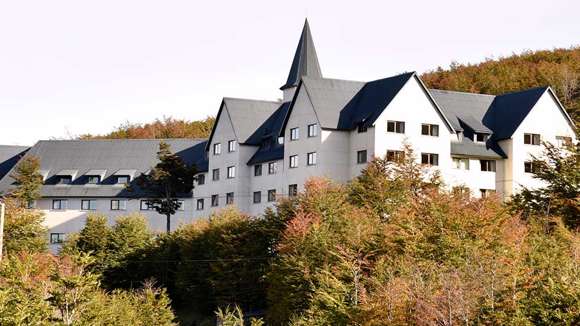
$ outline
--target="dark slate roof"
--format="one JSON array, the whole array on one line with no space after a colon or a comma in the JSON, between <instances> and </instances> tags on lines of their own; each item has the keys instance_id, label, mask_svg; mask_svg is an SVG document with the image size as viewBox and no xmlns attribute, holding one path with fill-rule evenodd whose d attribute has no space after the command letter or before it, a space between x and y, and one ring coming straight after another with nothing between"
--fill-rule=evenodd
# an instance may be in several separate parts
<instances>
[{"instance_id":1,"label":"dark slate roof","mask_svg":"<svg viewBox=\"0 0 580 326\"><path fill-rule=\"evenodd\" d=\"M279 160L283 159L284 155L284 144L279 144L275 141L270 142L272 143L267 144L267 143L260 147L247 163L249 165L257 164L266 162Z\"/></svg>"},{"instance_id":2,"label":"dark slate roof","mask_svg":"<svg viewBox=\"0 0 580 326\"><path fill-rule=\"evenodd\" d=\"M52 141L39 141L25 154L40 157L41 166L40 170L46 175L45 184L41 190L41 196L46 197L132 197L139 194L113 184L116 180L114 176L119 174L121 170L130 171L135 177L150 170L158 162L156 157L160 140L79 140L65 141L56 140ZM176 153L188 164L197 166L200 171L207 170L207 161L205 149L205 140L179 139L162 140L171 145L172 151ZM58 174L63 171L74 171L75 177L70 185L55 185ZM104 176L100 185L86 185L88 173L93 173L97 170L106 170L100 174ZM0 193L5 193L12 187L13 179L7 176L0 180Z\"/></svg>"},{"instance_id":3,"label":"dark slate roof","mask_svg":"<svg viewBox=\"0 0 580 326\"><path fill-rule=\"evenodd\" d=\"M547 87L540 87L522 91L496 96L489 109L484 116L482 120L484 124L490 127L493 131L493 137L496 141L510 138L524 119L535 105L539 99L548 89Z\"/></svg>"},{"instance_id":4,"label":"dark slate roof","mask_svg":"<svg viewBox=\"0 0 580 326\"><path fill-rule=\"evenodd\" d=\"M488 141L488 144L479 143L475 143L470 139L466 137L463 137L462 142L451 142L451 154L454 155L459 156L478 157L483 158L498 159L507 157L506 155L496 143Z\"/></svg>"},{"instance_id":5,"label":"dark slate roof","mask_svg":"<svg viewBox=\"0 0 580 326\"><path fill-rule=\"evenodd\" d=\"M309 25L306 19L292 63L286 83L280 88L282 90L288 88L297 86L303 76L309 76L315 78L322 78L321 71Z\"/></svg>"},{"instance_id":6,"label":"dark slate roof","mask_svg":"<svg viewBox=\"0 0 580 326\"><path fill-rule=\"evenodd\" d=\"M245 143L250 145L254 145L258 146L265 140L270 138L274 140L280 135L284 120L288 112L291 102L284 102L264 121L246 141Z\"/></svg>"},{"instance_id":7,"label":"dark slate roof","mask_svg":"<svg viewBox=\"0 0 580 326\"><path fill-rule=\"evenodd\" d=\"M430 89L429 91L434 99L438 104L456 131L464 131L467 127L476 132L487 133L491 133L491 130L482 123L483 118L495 97L492 95L468 93L452 91Z\"/></svg>"},{"instance_id":8,"label":"dark slate roof","mask_svg":"<svg viewBox=\"0 0 580 326\"><path fill-rule=\"evenodd\" d=\"M22 146L18 146L0 145L0 179L2 179L16 164L29 148Z\"/></svg>"},{"instance_id":9,"label":"dark slate roof","mask_svg":"<svg viewBox=\"0 0 580 326\"><path fill-rule=\"evenodd\" d=\"M346 105L340 112L336 129L349 130L356 128L361 123L367 127L371 126L407 82L410 79L414 76L415 72L411 72L395 76L366 83L360 90Z\"/></svg>"}]
</instances>

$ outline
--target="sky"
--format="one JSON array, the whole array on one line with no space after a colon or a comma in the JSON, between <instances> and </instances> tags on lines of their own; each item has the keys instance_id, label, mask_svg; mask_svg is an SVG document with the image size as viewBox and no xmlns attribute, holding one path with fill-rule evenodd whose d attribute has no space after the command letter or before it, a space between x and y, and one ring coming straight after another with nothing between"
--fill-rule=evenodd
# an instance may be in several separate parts
<instances>
[{"instance_id":1,"label":"sky","mask_svg":"<svg viewBox=\"0 0 580 326\"><path fill-rule=\"evenodd\" d=\"M309 22L324 77L368 81L410 71L425 72L439 67L448 67L451 62L475 63L528 50L580 46L580 0L525 1L513 0L459 1L386 1L314 1L227 1L69 0L0 0L0 145L32 145L40 139L66 139L83 134L104 134L125 122L142 123L165 117L193 120L216 114L222 97L234 97L276 100L282 95L278 88L285 82L305 18Z\"/></svg>"}]
</instances>

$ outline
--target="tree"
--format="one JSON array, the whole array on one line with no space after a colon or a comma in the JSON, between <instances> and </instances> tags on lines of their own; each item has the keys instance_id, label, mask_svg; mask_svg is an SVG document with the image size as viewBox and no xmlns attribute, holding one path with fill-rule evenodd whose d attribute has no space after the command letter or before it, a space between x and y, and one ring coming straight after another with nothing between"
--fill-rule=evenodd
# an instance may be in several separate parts
<instances>
[{"instance_id":1,"label":"tree","mask_svg":"<svg viewBox=\"0 0 580 326\"><path fill-rule=\"evenodd\" d=\"M170 145L164 142L160 142L159 146L159 150L157 154L159 162L148 174L142 174L139 178L138 183L140 187L145 193L148 198L147 205L159 213L166 216L166 232L170 233L171 217L180 207L179 196L187 195L193 189L194 177L196 171L195 167L188 167L179 156L171 152Z\"/></svg>"},{"instance_id":2,"label":"tree","mask_svg":"<svg viewBox=\"0 0 580 326\"><path fill-rule=\"evenodd\" d=\"M19 204L24 207L40 197L40 192L43 182L43 176L39 173L40 163L39 158L34 156L28 156L24 158L17 164L15 173L11 175L17 185L10 195L18 200Z\"/></svg>"},{"instance_id":3,"label":"tree","mask_svg":"<svg viewBox=\"0 0 580 326\"><path fill-rule=\"evenodd\" d=\"M21 205L22 201L9 197L5 199L6 208L3 244L3 254L12 254L24 251L33 253L36 252L42 252L46 250L48 245L47 240L47 228L43 225L44 219L44 214L38 211L27 209Z\"/></svg>"}]
</instances>

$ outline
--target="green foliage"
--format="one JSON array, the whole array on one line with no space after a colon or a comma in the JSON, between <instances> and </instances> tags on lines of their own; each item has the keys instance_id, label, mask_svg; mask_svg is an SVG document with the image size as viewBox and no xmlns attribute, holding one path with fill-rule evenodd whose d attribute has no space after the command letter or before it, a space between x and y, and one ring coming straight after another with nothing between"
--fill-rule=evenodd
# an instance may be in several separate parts
<instances>
[{"instance_id":1,"label":"green foliage","mask_svg":"<svg viewBox=\"0 0 580 326\"><path fill-rule=\"evenodd\" d=\"M193 189L194 177L196 171L195 167L188 167L179 156L171 152L170 145L162 141L159 145L159 150L157 154L159 162L148 174L143 174L139 177L138 182L139 186L146 192L147 201L147 205L155 210L160 214L165 215L167 220L167 233L170 233L170 219L181 206L177 198L187 194Z\"/></svg>"},{"instance_id":2,"label":"green foliage","mask_svg":"<svg viewBox=\"0 0 580 326\"><path fill-rule=\"evenodd\" d=\"M513 196L511 204L514 209L522 211L525 217L536 216L544 216L548 218L551 216L561 216L566 224L572 228L580 228L580 154L577 147L570 147L565 151L549 143L545 143L544 155L540 157L535 157L533 164L539 166L539 169L533 172L534 177L544 182L545 186L538 189L531 189L525 188L519 193Z\"/></svg>"},{"instance_id":3,"label":"green foliage","mask_svg":"<svg viewBox=\"0 0 580 326\"><path fill-rule=\"evenodd\" d=\"M158 119L151 123L143 124L136 124L127 122L116 128L116 130L108 134L96 136L88 134L82 135L78 138L83 139L160 139L183 138L208 138L216 119L210 116L203 120L193 121L180 120L166 117L162 120Z\"/></svg>"},{"instance_id":4,"label":"green foliage","mask_svg":"<svg viewBox=\"0 0 580 326\"><path fill-rule=\"evenodd\" d=\"M244 315L241 309L237 306L232 307L228 306L225 309L219 308L216 312L217 321L219 325L226 326L242 326L246 325ZM263 326L264 324L263 320L251 317L249 320L249 326Z\"/></svg>"},{"instance_id":5,"label":"green foliage","mask_svg":"<svg viewBox=\"0 0 580 326\"><path fill-rule=\"evenodd\" d=\"M27 156L19 161L15 169L15 173L11 176L17 185L10 195L17 200L22 207L25 207L27 203L32 202L40 197L40 192L43 182L43 176L39 173L40 165L40 161L38 157L32 156Z\"/></svg>"},{"instance_id":6,"label":"green foliage","mask_svg":"<svg viewBox=\"0 0 580 326\"><path fill-rule=\"evenodd\" d=\"M47 229L43 226L44 216L41 212L24 208L20 203L20 201L9 198L5 198L6 207L5 216L4 235L3 254L13 254L21 251L34 252L44 252L47 248Z\"/></svg>"},{"instance_id":7,"label":"green foliage","mask_svg":"<svg viewBox=\"0 0 580 326\"><path fill-rule=\"evenodd\" d=\"M436 70L425 74L421 76L422 80L431 88L490 94L501 94L536 87L551 86L566 107L576 123L580 123L580 48L575 47L568 49L560 49L537 51L530 51L496 60L489 59L482 63L471 65L453 63L449 69L445 70L440 67Z\"/></svg>"}]
</instances>

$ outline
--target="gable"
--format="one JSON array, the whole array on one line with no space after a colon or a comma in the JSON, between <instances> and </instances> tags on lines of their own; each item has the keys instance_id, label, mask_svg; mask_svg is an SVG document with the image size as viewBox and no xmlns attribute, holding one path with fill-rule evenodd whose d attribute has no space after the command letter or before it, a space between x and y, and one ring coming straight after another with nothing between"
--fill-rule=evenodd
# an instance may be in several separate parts
<instances>
[{"instance_id":1,"label":"gable","mask_svg":"<svg viewBox=\"0 0 580 326\"><path fill-rule=\"evenodd\" d=\"M515 135L526 132L537 132L549 137L549 135L560 136L569 136L573 137L575 133L575 127L567 114L556 97L551 90L549 90L543 93L520 124L517 127L513 134Z\"/></svg>"}]
</instances>

